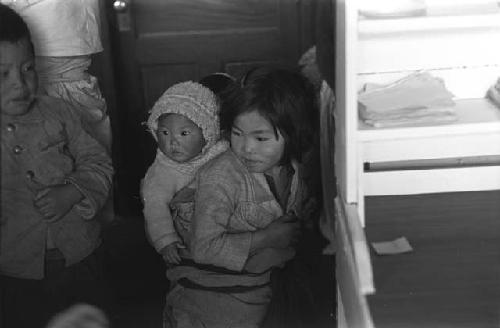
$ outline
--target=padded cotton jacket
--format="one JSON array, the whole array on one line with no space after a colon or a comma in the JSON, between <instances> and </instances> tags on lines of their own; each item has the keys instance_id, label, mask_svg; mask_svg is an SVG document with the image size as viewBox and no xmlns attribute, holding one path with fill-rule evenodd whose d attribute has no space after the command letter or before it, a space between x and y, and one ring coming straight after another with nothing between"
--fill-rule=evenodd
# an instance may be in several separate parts
<instances>
[{"instance_id":1,"label":"padded cotton jacket","mask_svg":"<svg viewBox=\"0 0 500 328\"><path fill-rule=\"evenodd\" d=\"M0 273L11 277L34 279L42 279L44 274L44 256L47 246L47 238L49 231L53 245L63 253L67 266L78 262L93 252L100 245L100 223L93 219L104 203L110 190L113 171L110 158L99 144L82 129L79 117L62 101L48 97L39 97L27 114L20 116L1 115L1 203L0 248ZM38 190L53 185L71 183L84 195L83 200L77 204L61 219L53 223L48 223L34 206L34 196Z\"/></svg>"}]
</instances>

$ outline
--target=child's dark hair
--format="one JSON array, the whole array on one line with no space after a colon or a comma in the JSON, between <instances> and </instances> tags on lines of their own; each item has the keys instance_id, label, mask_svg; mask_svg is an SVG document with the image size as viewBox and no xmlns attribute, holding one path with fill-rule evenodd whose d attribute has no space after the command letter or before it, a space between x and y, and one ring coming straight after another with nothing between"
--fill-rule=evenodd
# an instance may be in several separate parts
<instances>
[{"instance_id":1,"label":"child's dark hair","mask_svg":"<svg viewBox=\"0 0 500 328\"><path fill-rule=\"evenodd\" d=\"M317 110L314 89L311 83L297 71L289 68L277 67L260 67L249 70L243 77L227 94L221 108L221 127L226 133L230 132L236 118L243 113L256 111L271 123L277 136L278 130L285 140L284 155L279 164L288 163L292 158L302 162L302 155L311 149L314 142L314 130Z\"/></svg>"},{"instance_id":2,"label":"child's dark hair","mask_svg":"<svg viewBox=\"0 0 500 328\"><path fill-rule=\"evenodd\" d=\"M24 39L25 39L29 42L32 53L34 54L34 48L32 43L31 36L29 29L26 23L18 13L8 6L0 3L0 42L7 42L16 43Z\"/></svg>"},{"instance_id":3,"label":"child's dark hair","mask_svg":"<svg viewBox=\"0 0 500 328\"><path fill-rule=\"evenodd\" d=\"M217 72L206 76L200 79L199 83L211 90L216 96L220 98L223 93L231 86L236 83L236 79L230 75L226 73L221 72Z\"/></svg>"}]
</instances>

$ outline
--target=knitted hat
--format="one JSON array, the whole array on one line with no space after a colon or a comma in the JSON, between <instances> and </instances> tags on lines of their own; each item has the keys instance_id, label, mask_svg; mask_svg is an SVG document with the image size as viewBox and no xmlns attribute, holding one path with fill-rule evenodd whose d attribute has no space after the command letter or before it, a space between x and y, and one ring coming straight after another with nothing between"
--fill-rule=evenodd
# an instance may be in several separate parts
<instances>
[{"instance_id":1,"label":"knitted hat","mask_svg":"<svg viewBox=\"0 0 500 328\"><path fill-rule=\"evenodd\" d=\"M158 119L162 114L173 113L183 115L195 123L202 131L203 136L206 142L203 152L214 144L220 137L218 110L219 111L215 94L209 89L198 83L189 81L176 84L166 90L162 96L158 99L151 110L147 125L156 140L157 139L156 132L158 125Z\"/></svg>"}]
</instances>

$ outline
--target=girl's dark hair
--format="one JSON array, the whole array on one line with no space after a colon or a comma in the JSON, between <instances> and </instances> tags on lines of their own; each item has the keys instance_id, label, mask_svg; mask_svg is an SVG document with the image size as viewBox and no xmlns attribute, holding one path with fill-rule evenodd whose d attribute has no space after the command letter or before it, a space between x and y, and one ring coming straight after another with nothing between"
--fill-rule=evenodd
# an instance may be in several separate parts
<instances>
[{"instance_id":1,"label":"girl's dark hair","mask_svg":"<svg viewBox=\"0 0 500 328\"><path fill-rule=\"evenodd\" d=\"M221 97L221 93L222 95L232 84L236 83L236 79L230 75L226 73L221 72L217 72L206 76L200 79L198 83L199 83L211 90L217 97Z\"/></svg>"},{"instance_id":2,"label":"girl's dark hair","mask_svg":"<svg viewBox=\"0 0 500 328\"><path fill-rule=\"evenodd\" d=\"M288 163L292 158L302 162L302 155L309 151L315 141L316 100L313 85L297 71L289 68L279 67L259 67L250 70L242 77L240 81L228 91L221 107L221 127L226 133L230 132L236 118L243 113L256 111L271 123L277 136L278 130L284 138L285 142L284 154L280 164Z\"/></svg>"},{"instance_id":3,"label":"girl's dark hair","mask_svg":"<svg viewBox=\"0 0 500 328\"><path fill-rule=\"evenodd\" d=\"M27 39L30 45L33 54L34 54L34 50L29 29L26 23L18 13L8 6L0 3L0 41L16 43L23 39Z\"/></svg>"}]
</instances>

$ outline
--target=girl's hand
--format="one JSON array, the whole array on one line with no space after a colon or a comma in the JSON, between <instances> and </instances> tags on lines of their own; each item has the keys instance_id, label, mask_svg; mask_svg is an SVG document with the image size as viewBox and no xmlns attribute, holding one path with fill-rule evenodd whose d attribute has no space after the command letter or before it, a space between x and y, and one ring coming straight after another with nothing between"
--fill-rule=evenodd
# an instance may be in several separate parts
<instances>
[{"instance_id":1,"label":"girl's hand","mask_svg":"<svg viewBox=\"0 0 500 328\"><path fill-rule=\"evenodd\" d=\"M272 241L272 247L283 248L292 246L297 243L300 236L300 223L298 219L295 215L291 214L286 214L281 217L270 224L266 229Z\"/></svg>"},{"instance_id":2,"label":"girl's hand","mask_svg":"<svg viewBox=\"0 0 500 328\"><path fill-rule=\"evenodd\" d=\"M48 222L54 222L60 219L66 215L76 203L78 203L83 197L79 190L72 184L62 184L60 185L55 185L38 191L34 199L34 204L37 209Z\"/></svg>"},{"instance_id":3,"label":"girl's hand","mask_svg":"<svg viewBox=\"0 0 500 328\"><path fill-rule=\"evenodd\" d=\"M300 236L300 224L297 218L294 214L286 214L274 221L265 228L254 233L251 249L254 251L263 248L271 247L280 248L286 248L295 244L298 240Z\"/></svg>"},{"instance_id":4,"label":"girl's hand","mask_svg":"<svg viewBox=\"0 0 500 328\"><path fill-rule=\"evenodd\" d=\"M175 264L179 264L181 260L180 255L179 257L178 248L182 245L178 242L174 242L164 247L160 252L162 256L166 263L170 265Z\"/></svg>"}]
</instances>

